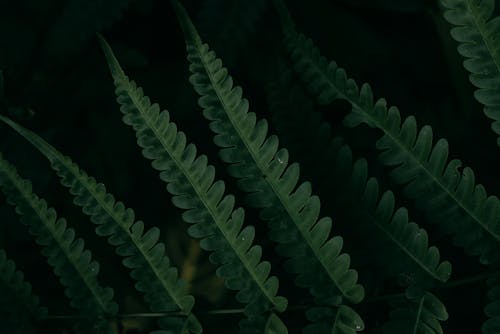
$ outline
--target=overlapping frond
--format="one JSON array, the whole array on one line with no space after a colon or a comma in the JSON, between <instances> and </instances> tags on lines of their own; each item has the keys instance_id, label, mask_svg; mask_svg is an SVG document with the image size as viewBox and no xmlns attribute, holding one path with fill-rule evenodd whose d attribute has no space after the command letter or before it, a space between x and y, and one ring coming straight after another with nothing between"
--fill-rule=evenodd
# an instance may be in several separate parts
<instances>
[{"instance_id":1,"label":"overlapping frond","mask_svg":"<svg viewBox=\"0 0 500 334\"><path fill-rule=\"evenodd\" d=\"M112 194L107 193L104 184L98 182L81 169L68 157L63 155L43 139L31 131L26 129L7 118L0 116L1 120L10 126L31 143L50 161L52 167L60 177L63 185L69 188L70 193L74 196L74 203L82 208L83 212L91 217L92 222L97 225L96 232L99 236L108 237L109 243L116 247L116 252L123 257L123 264L131 270L131 276L137 281L136 288L145 294L145 299L153 312L166 312L179 311L189 318L186 321L191 332L201 332L201 328L194 315L190 314L192 308L194 304L194 298L187 294L187 286L184 281L179 279L177 269L170 264L170 259L166 256L165 245L159 241L159 229L155 227L145 231L145 227L143 221L135 221L135 213L121 202L117 202ZM183 319L172 317L168 323L170 329L185 326Z\"/></svg>"},{"instance_id":2,"label":"overlapping frond","mask_svg":"<svg viewBox=\"0 0 500 334\"><path fill-rule=\"evenodd\" d=\"M152 166L160 172L160 178L167 183L167 189L173 196L172 201L177 207L186 210L182 216L186 222L193 224L188 231L192 237L202 239L200 244L203 249L214 252L210 255L210 260L219 266L216 273L225 279L226 286L233 290L240 290L237 295L237 300L246 304L245 311L251 323L262 331L266 320L263 314L272 311L284 311L287 305L287 300L277 294L279 284L276 276L270 276L270 262L262 261L262 247L253 244L255 233L254 226L243 227L244 217L244 210L240 208L234 209L235 199L233 195L224 195L225 186L222 180L215 181L215 168L209 164L206 155L198 155L194 144L187 144L185 134L177 129L175 123L171 122L169 113L165 111L160 112L159 106L151 103L140 88L125 75L108 45L101 39L102 45L115 83L117 99L121 107L124 122L135 129L139 146L143 148L142 152L145 157L152 160ZM242 330L251 331L251 326L245 326Z\"/></svg>"},{"instance_id":3,"label":"overlapping frond","mask_svg":"<svg viewBox=\"0 0 500 334\"><path fill-rule=\"evenodd\" d=\"M484 111L487 117L493 120L492 129L496 134L500 136L500 44L497 39L500 34L500 17L494 17L495 0L440 0L444 10L444 16L447 21L454 26L451 30L451 36L459 43L458 52L465 58L463 65L470 73L470 81L478 88L474 95L476 99L485 106ZM500 146L500 137L496 141Z\"/></svg>"},{"instance_id":4,"label":"overlapping frond","mask_svg":"<svg viewBox=\"0 0 500 334\"><path fill-rule=\"evenodd\" d=\"M390 320L383 325L383 334L398 334L402 333L419 334L444 334L440 322L448 319L447 311L441 301L434 295L428 292L420 292L416 293L411 291L413 289L407 289L405 301L397 305L390 313Z\"/></svg>"},{"instance_id":5,"label":"overlapping frond","mask_svg":"<svg viewBox=\"0 0 500 334\"><path fill-rule=\"evenodd\" d=\"M347 100L352 106L352 111L345 119L346 126L353 127L363 123L381 130L384 134L377 142L377 147L381 152L380 159L385 165L395 167L390 174L396 183L405 185L405 194L416 202L427 214L430 220L439 224L446 232L454 234L454 242L463 247L469 254L481 256L483 264L495 261L500 239L500 203L497 197L487 195L485 188L481 185L476 185L472 169L464 166L460 160L455 159L448 161L449 150L447 140L441 139L434 144L431 126L424 126L419 131L415 118L409 115L402 123L399 111L396 107L387 108L385 99L379 99L374 103L372 89L365 83L360 90L354 80L347 77L346 72L333 61L329 63L314 46L311 40L295 32L291 25L285 25L285 43L297 71L321 104L328 104L337 99Z\"/></svg>"},{"instance_id":6,"label":"overlapping frond","mask_svg":"<svg viewBox=\"0 0 500 334\"><path fill-rule=\"evenodd\" d=\"M43 247L42 254L47 258L48 262L54 269L55 274L59 276L61 284L66 288L65 293L71 302L71 306L79 310L83 314L91 318L90 322L95 322L95 325L85 322L81 324L88 330L98 328L99 332L106 333L110 332L107 322L100 318L116 315L119 306L113 301L113 289L106 287L102 287L99 283L97 277L99 270L99 264L91 258L91 251L84 249L84 242L81 238L75 239L75 231L67 226L66 219L58 218L55 210L47 205L46 201L40 198L32 192L32 187L30 182L21 178L14 167L0 155L0 187L7 197L9 203L16 206L16 211L21 217L22 222L28 226L31 234L36 237L36 242Z\"/></svg>"},{"instance_id":7,"label":"overlapping frond","mask_svg":"<svg viewBox=\"0 0 500 334\"><path fill-rule=\"evenodd\" d=\"M7 254L4 250L0 250L0 319L2 319L2 328L10 333L33 333L33 322L37 320L42 319L47 315L47 309L39 305L39 298L32 291L31 284L24 280L24 274L20 271L17 272L15 262L7 258Z\"/></svg>"},{"instance_id":8,"label":"overlapping frond","mask_svg":"<svg viewBox=\"0 0 500 334\"><path fill-rule=\"evenodd\" d=\"M343 220L351 222L344 227L352 231L354 241L365 244L365 249L372 249L370 262L377 258L387 273L402 274L410 270L415 282L422 284L429 278L439 281L447 281L451 272L451 264L447 261L440 263L439 250L434 246L429 247L427 232L415 223L409 221L406 207L396 208L394 195L390 190L380 194L378 180L374 177L368 178L368 165L366 159L357 159L354 163L352 151L349 146L343 143L341 138L332 138L327 122L321 122L321 117L314 111L310 102L298 86L292 84L290 71L285 71L279 80L270 86L269 103L275 124L284 144L305 161L309 161L303 169L315 184L320 184L331 192L330 206ZM366 259L365 252L359 256Z\"/></svg>"},{"instance_id":9,"label":"overlapping frond","mask_svg":"<svg viewBox=\"0 0 500 334\"><path fill-rule=\"evenodd\" d=\"M323 303L337 305L339 295L356 304L364 298L364 289L357 281L357 272L350 268L350 255L341 252L343 241L340 236L330 237L333 221L328 217L319 218L320 202L319 197L312 195L311 183L305 182L298 186L299 172L299 165L295 163L288 166L288 150L278 148L278 139L275 135L268 137L268 123L264 120L258 120L254 112L248 112L248 101L242 97L241 87L233 87L233 80L213 51L203 43L184 9L177 2L173 2L184 32L192 75L189 79L200 96L199 103L204 109L204 116L211 121L210 128L217 134L214 139L215 143L222 148L220 155L223 161L230 164L228 173L239 179L238 185L249 194L246 201L252 206L262 208L261 217L270 222L271 229L270 238L280 244L277 249L280 254L291 258L287 263L287 270L299 274L296 281L299 286L310 288L313 295Z\"/></svg>"}]
</instances>

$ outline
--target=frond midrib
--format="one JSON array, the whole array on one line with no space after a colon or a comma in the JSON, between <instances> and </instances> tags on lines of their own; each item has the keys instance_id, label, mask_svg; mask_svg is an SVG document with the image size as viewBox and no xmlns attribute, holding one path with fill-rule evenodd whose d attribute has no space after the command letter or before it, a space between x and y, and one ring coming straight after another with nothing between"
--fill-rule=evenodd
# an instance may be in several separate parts
<instances>
[{"instance_id":1,"label":"frond midrib","mask_svg":"<svg viewBox=\"0 0 500 334\"><path fill-rule=\"evenodd\" d=\"M217 95L218 99L226 113L231 124L237 133L240 140L244 145L262 174L262 175L266 175L264 167L260 163L259 159L257 159L257 154L248 143L248 139L242 134L234 119L232 117L231 113L226 110L230 110L227 106L224 99L219 92L220 88L214 79L212 74L208 69L208 65L205 61L200 51L202 47L201 43L197 40L195 40L196 50L197 50L204 67L205 71L207 74L213 87L218 88L213 90ZM263 177L263 179L270 187L278 198L280 202L298 230L317 259L327 274L344 296L347 296L347 292L342 289L336 279L331 274L327 266L324 262L322 257L313 245L306 232L301 228L299 222L301 218L296 216L275 186L268 177Z\"/></svg>"},{"instance_id":2,"label":"frond midrib","mask_svg":"<svg viewBox=\"0 0 500 334\"><path fill-rule=\"evenodd\" d=\"M134 93L129 90L129 85L124 85L129 96L145 121L147 125L152 131L157 139L161 144L164 150L175 163L177 167L181 170L183 174L188 180L192 188L207 210L212 218L213 221L217 227L238 257L240 261L244 266L246 270L257 284L259 288L266 298L275 306L274 297L270 295L264 284L266 280L261 283L253 269L246 260L246 257L239 252L233 241L219 224L215 213L202 192L197 185L197 184L192 178L188 170L185 169L182 164L170 151L167 144L164 140L163 136L159 133L157 128L146 115L146 111L142 109L142 104L137 99ZM129 79L121 78L122 80L127 81Z\"/></svg>"},{"instance_id":3,"label":"frond midrib","mask_svg":"<svg viewBox=\"0 0 500 334\"><path fill-rule=\"evenodd\" d=\"M100 295L95 289L93 285L88 279L88 277L85 273L80 270L80 268L75 260L71 255L71 253L66 252L66 248L64 247L64 243L57 235L50 226L50 224L46 224L43 214L36 202L33 198L37 195L27 192L24 187L20 184L18 179L12 172L9 168L3 168L6 174L27 202L28 202L39 218L50 232L53 238L57 243L60 249L62 250L66 257L79 274L82 279L87 287L94 297L102 311L103 315L107 313L105 303L101 300ZM56 218L54 225L60 218Z\"/></svg>"},{"instance_id":4,"label":"frond midrib","mask_svg":"<svg viewBox=\"0 0 500 334\"><path fill-rule=\"evenodd\" d=\"M464 203L460 200L437 178L430 171L419 159L415 157L409 149L405 146L381 123L368 112L363 109L357 102L353 100L336 88L335 84L331 82L330 77L324 74L321 68L319 68L313 60L310 64L315 67L318 72L324 77L331 88L343 99L347 101L356 109L362 112L366 116L394 142L404 152L421 168L432 181L436 184L465 212L481 227L491 235L496 241L500 242L500 236L492 231L487 225L482 222L480 218L464 205Z\"/></svg>"}]
</instances>

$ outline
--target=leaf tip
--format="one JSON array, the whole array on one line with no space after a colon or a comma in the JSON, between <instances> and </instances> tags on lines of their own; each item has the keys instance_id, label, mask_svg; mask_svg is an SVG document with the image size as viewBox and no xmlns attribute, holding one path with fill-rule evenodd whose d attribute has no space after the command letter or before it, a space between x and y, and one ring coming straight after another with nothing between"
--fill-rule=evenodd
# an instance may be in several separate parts
<instances>
[{"instance_id":1,"label":"leaf tip","mask_svg":"<svg viewBox=\"0 0 500 334\"><path fill-rule=\"evenodd\" d=\"M196 44L201 44L201 40L197 31L186 10L182 4L177 0L170 0L172 6L174 10L184 35L187 44L191 43Z\"/></svg>"},{"instance_id":2,"label":"leaf tip","mask_svg":"<svg viewBox=\"0 0 500 334\"><path fill-rule=\"evenodd\" d=\"M100 33L96 33L96 35L106 59L111 73L114 79L117 80L125 78L126 76L124 72L114 54L113 50L105 39Z\"/></svg>"}]
</instances>

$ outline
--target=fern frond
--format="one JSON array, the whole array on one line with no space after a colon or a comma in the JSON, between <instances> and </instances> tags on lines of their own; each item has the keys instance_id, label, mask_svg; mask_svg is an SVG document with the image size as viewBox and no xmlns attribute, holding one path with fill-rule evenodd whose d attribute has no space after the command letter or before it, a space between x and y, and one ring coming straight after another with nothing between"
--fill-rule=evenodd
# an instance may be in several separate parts
<instances>
[{"instance_id":1,"label":"fern frond","mask_svg":"<svg viewBox=\"0 0 500 334\"><path fill-rule=\"evenodd\" d=\"M378 180L374 177L368 177L368 165L366 159L357 159L354 163L351 149L338 138L333 138L328 123L322 122L319 114L315 110L298 85L292 85L291 71L284 71L279 80L270 85L268 99L274 122L284 144L291 149L291 154L301 157L305 163L302 170L313 182L330 191L330 208L341 217L339 221L345 220L349 222L346 227L353 233L353 242L366 244L368 248L373 250L370 262L376 259L390 273L402 274L411 267L412 276L419 274L422 278L414 276L415 283L422 284L429 279L445 282L450 277L451 265L447 260L439 264L439 250L434 246L429 247L427 232L415 223L409 222L407 209L403 207L396 208L394 195L390 190L380 194ZM361 233L367 238L358 238ZM360 257L366 258L364 252ZM328 165L332 168L323 168Z\"/></svg>"},{"instance_id":2,"label":"fern frond","mask_svg":"<svg viewBox=\"0 0 500 334\"><path fill-rule=\"evenodd\" d=\"M490 126L496 134L500 136L500 44L497 39L500 34L500 18L493 16L495 0L440 0L444 10L444 18L455 27L451 29L451 36L459 43L458 52L465 58L463 65L470 73L470 82L477 87L474 97L485 106L484 113L495 122ZM497 138L497 144L500 145L500 138Z\"/></svg>"},{"instance_id":3,"label":"fern frond","mask_svg":"<svg viewBox=\"0 0 500 334\"><path fill-rule=\"evenodd\" d=\"M279 283L277 277L270 275L271 265L266 261L262 261L262 247L253 244L255 233L254 226L243 227L244 217L244 210L240 208L234 209L235 199L233 195L224 195L225 186L222 180L215 181L215 168L209 164L206 155L197 156L195 144L186 144L186 137L170 119L168 111L160 112L159 104L152 104L139 87L124 74L109 45L101 38L100 40L110 68L116 88L117 100L121 106L121 110L124 115L123 121L134 128L139 146L143 148L142 152L145 157L152 160L152 166L160 172L160 178L167 183L167 189L173 196L172 201L177 207L186 210L181 217L187 222L193 224L188 231L192 237L202 239L200 244L203 249L214 252L210 255L210 260L219 266L216 273L224 279L227 287L233 290L240 290L237 295L237 301L247 304L244 312L262 332L265 324L263 313L274 310L281 312L286 309L287 299L277 295Z\"/></svg>"},{"instance_id":4,"label":"fern frond","mask_svg":"<svg viewBox=\"0 0 500 334\"><path fill-rule=\"evenodd\" d=\"M69 188L70 193L74 196L74 203L82 208L83 212L91 217L92 222L97 225L96 232L99 236L108 237L109 243L116 247L117 254L124 257L123 264L131 270L131 277L137 281L136 288L145 294L145 299L153 312L166 312L179 311L188 317L187 322L192 332L201 332L201 327L195 316L190 314L194 303L194 298L187 294L187 287L184 281L179 280L177 269L171 265L165 251L165 244L158 242L160 230L155 227L145 231L144 222L135 220L135 213L121 202L117 202L112 194L107 193L104 184L98 182L81 169L68 157L63 155L43 139L31 131L17 124L6 117L0 116L0 120L6 123L38 149L51 163L52 167L60 177L63 185ZM184 320L171 318L170 328L183 326Z\"/></svg>"},{"instance_id":5,"label":"fern frond","mask_svg":"<svg viewBox=\"0 0 500 334\"><path fill-rule=\"evenodd\" d=\"M288 270L299 274L297 281L300 286L311 288L314 295L325 300L332 299L340 294L356 304L364 298L364 289L357 281L357 272L350 268L350 258L348 254L340 254L342 246L342 238L337 236L329 239L333 221L328 216L318 220L320 205L319 197L311 195L311 185L307 181L297 187L299 176L299 164L293 164L288 167L288 152L285 148L278 151L278 139L275 135L267 138L267 123L264 119L257 122L255 113L248 113L248 101L242 98L242 89L237 86L233 88L233 82L226 69L222 67L222 62L202 41L184 9L174 0L173 2L185 35L190 69L193 75L189 78L195 89L201 96L198 103L204 108L204 116L211 121L210 128L217 134L214 139L217 145L223 148L220 152L222 160L230 164L229 171L231 175L239 178L239 186L249 194L246 199L252 206L264 208L260 216L271 222L271 238L282 245L277 250L283 255L294 258L288 262Z\"/></svg>"},{"instance_id":6,"label":"fern frond","mask_svg":"<svg viewBox=\"0 0 500 334\"><path fill-rule=\"evenodd\" d=\"M47 308L39 306L39 298L32 293L32 288L30 284L24 280L24 274L20 271L16 271L16 265L12 260L8 259L5 251L0 249L0 319L6 319L2 323L3 328L9 328L9 332L20 333L29 333L34 332L32 327L33 321L43 319L47 314Z\"/></svg>"},{"instance_id":7,"label":"fern frond","mask_svg":"<svg viewBox=\"0 0 500 334\"><path fill-rule=\"evenodd\" d=\"M99 323L100 330L107 332L111 331L105 320L99 319L117 314L118 306L113 300L113 289L99 286L97 277L99 270L99 264L91 259L91 254L89 250L84 249L84 242L81 238L75 239L75 231L67 226L66 220L62 218L58 219L55 210L47 205L46 201L40 198L32 192L32 187L30 182L21 178L14 167L0 155L0 187L7 197L9 203L16 206L16 212L22 216L21 221L28 226L30 233L36 237L36 242L43 247L42 254L47 258L48 262L54 269L55 274L60 277L61 284L66 287L65 293L71 302L71 306L81 311L84 315L92 317L92 321Z\"/></svg>"},{"instance_id":8,"label":"fern frond","mask_svg":"<svg viewBox=\"0 0 500 334\"><path fill-rule=\"evenodd\" d=\"M448 162L448 142L442 138L433 145L433 135L431 126L424 126L418 131L415 117L410 116L402 122L399 110L395 107L387 108L385 99L373 100L373 92L369 85L365 83L360 90L354 80L347 77L345 71L334 62L328 63L314 46L311 40L295 32L290 25L285 25L285 45L295 65L295 69L321 104L328 104L337 99L347 100L352 106L352 112L345 118L345 124L351 128L363 123L379 129L385 134L377 141L377 148L381 151L380 160L387 166L396 166L391 172L392 179L397 183L405 185L405 194L427 213L430 220L437 223L448 233L454 234L454 243L465 248L469 254L480 255L483 263L490 263L496 255L500 239L500 202L496 196L488 196L483 186L475 184L474 173L471 168L462 166L462 161L455 159Z\"/></svg>"},{"instance_id":9,"label":"fern frond","mask_svg":"<svg viewBox=\"0 0 500 334\"><path fill-rule=\"evenodd\" d=\"M390 320L383 325L383 334L398 334L402 333L417 334L444 334L440 322L448 319L448 315L444 306L438 298L429 292L414 294L409 288L406 293L407 298L404 303L393 310L390 314Z\"/></svg>"}]
</instances>

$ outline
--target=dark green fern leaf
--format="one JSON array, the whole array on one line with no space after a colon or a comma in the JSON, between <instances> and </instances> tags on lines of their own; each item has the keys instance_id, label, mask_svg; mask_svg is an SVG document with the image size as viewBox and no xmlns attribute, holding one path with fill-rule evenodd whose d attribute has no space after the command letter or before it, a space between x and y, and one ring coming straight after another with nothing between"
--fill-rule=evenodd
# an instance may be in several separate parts
<instances>
[{"instance_id":1,"label":"dark green fern leaf","mask_svg":"<svg viewBox=\"0 0 500 334\"><path fill-rule=\"evenodd\" d=\"M302 158L305 163L302 170L315 184L319 184L332 193L330 203L331 209L346 221L343 227L351 232L353 243L362 243L371 250L370 263L376 258L388 273L403 274L411 267L412 276L419 274L414 283L422 284L429 279L446 282L451 272L451 264L446 261L439 264L439 251L435 246L429 247L427 233L416 224L408 221L408 211L404 208L396 208L394 195L390 190L380 195L378 181L375 177L368 178L368 166L365 159L359 159L353 162L353 155L349 146L343 145L340 138L331 138L331 132L327 123L322 121L318 113L314 111L310 102L298 86L292 84L290 71L285 71L277 82L270 86L269 103L275 124L286 146L292 148L291 153ZM365 248L359 259L366 258ZM362 233L365 237L359 238Z\"/></svg>"},{"instance_id":2,"label":"dark green fern leaf","mask_svg":"<svg viewBox=\"0 0 500 334\"><path fill-rule=\"evenodd\" d=\"M172 202L178 207L185 210L182 218L187 222L193 224L188 231L192 237L202 239L200 244L203 249L214 252L210 255L210 260L219 266L216 273L225 279L226 286L233 290L240 290L237 295L237 300L246 304L245 312L254 325L262 331L266 322L263 314L274 310L281 312L286 309L287 299L277 295L279 283L275 276L269 276L271 268L270 263L266 261L261 262L262 254L261 246L253 245L255 233L253 226L243 227L244 217L244 210L240 208L234 209L235 199L233 195L224 195L225 187L223 180L215 181L215 168L209 164L206 155L197 156L195 144L186 144L186 137L170 119L168 111L160 112L159 106L150 102L141 89L125 75L107 43L101 38L102 44L116 88L117 99L124 115L123 121L134 128L139 146L143 148L142 152L145 157L152 160L152 166L160 172L160 178L167 183L167 190L173 195ZM250 326L244 326L243 331L250 332Z\"/></svg>"},{"instance_id":3,"label":"dark green fern leaf","mask_svg":"<svg viewBox=\"0 0 500 334\"><path fill-rule=\"evenodd\" d=\"M399 304L390 314L390 320L383 325L383 334L398 334L402 333L415 334L444 334L440 322L448 319L448 315L444 306L438 298L429 292L420 292L416 293L412 291L414 289L408 289L406 293L407 298L404 302Z\"/></svg>"},{"instance_id":4,"label":"dark green fern leaf","mask_svg":"<svg viewBox=\"0 0 500 334\"><path fill-rule=\"evenodd\" d=\"M492 129L496 134L500 136L500 44L497 39L500 34L500 17L494 17L495 0L440 0L441 4L445 8L444 15L447 21L455 27L451 29L451 36L459 43L458 52L466 59L463 63L464 67L470 72L470 81L478 88L474 95L476 99L485 106L484 111L487 117L493 120ZM496 141L500 146L500 137Z\"/></svg>"},{"instance_id":5,"label":"dark green fern leaf","mask_svg":"<svg viewBox=\"0 0 500 334\"><path fill-rule=\"evenodd\" d=\"M0 319L3 319L2 324L2 328L10 333L34 333L33 323L37 320L43 319L47 314L47 308L39 306L39 297L33 294L31 285L24 280L24 276L22 272L16 270L16 265L12 260L8 259L4 250L0 250Z\"/></svg>"},{"instance_id":6,"label":"dark green fern leaf","mask_svg":"<svg viewBox=\"0 0 500 334\"><path fill-rule=\"evenodd\" d=\"M153 312L165 312L180 311L190 318L186 321L192 332L201 332L201 328L195 317L190 313L194 303L194 298L187 294L187 287L184 281L179 280L177 269L171 266L165 251L165 245L159 241L159 229L155 227L145 231L143 221L135 221L135 213L121 202L117 202L112 194L107 193L105 186L89 176L67 157L59 152L39 136L4 117L0 116L1 120L10 126L31 143L44 154L51 163L52 167L59 175L64 186L68 187L76 205L81 206L84 213L90 216L93 223L97 225L96 233L101 236L108 237L109 243L116 247L117 253L124 258L123 263L127 268L131 269L131 276L137 281L136 288L145 294L145 299ZM170 328L183 327L185 321L178 319L171 319Z\"/></svg>"},{"instance_id":7,"label":"dark green fern leaf","mask_svg":"<svg viewBox=\"0 0 500 334\"><path fill-rule=\"evenodd\" d=\"M113 290L109 288L104 288L99 285L97 278L99 270L99 264L91 259L91 254L89 250L84 249L84 242L81 238L75 239L75 231L68 227L64 218L58 218L54 209L48 206L45 200L41 199L32 192L32 187L30 182L21 178L14 167L0 155L0 187L7 197L9 203L16 206L16 212L22 216L21 221L28 226L31 234L36 237L36 242L43 247L42 254L48 259L48 263L53 267L56 275L60 277L61 284L66 287L65 293L71 302L71 306L79 310L82 314L91 318L91 320L82 322L82 327L88 331L109 333L110 329L106 321L99 318L114 316L118 310L118 306L113 300Z\"/></svg>"},{"instance_id":8,"label":"dark green fern leaf","mask_svg":"<svg viewBox=\"0 0 500 334\"><path fill-rule=\"evenodd\" d=\"M372 90L367 83L359 89L353 79L347 78L345 71L334 62L328 63L314 46L311 40L295 32L285 13L283 17L286 38L285 43L296 69L321 104L328 104L337 99L347 100L352 106L352 112L345 118L345 124L350 127L365 123L380 130L385 134L377 142L377 148L381 151L380 158L385 165L395 167L390 174L396 183L405 185L405 194L416 202L417 206L426 212L430 220L438 224L445 231L454 235L454 242L465 249L470 254L480 256L483 263L493 262L497 257L500 238L500 203L497 197L488 195L482 185L475 185L473 169L463 166L460 160L455 159L448 162L448 142L442 138L434 144L431 126L425 126L419 131L414 117L410 116L401 123L401 115L396 107L387 108L384 98L374 102Z\"/></svg>"},{"instance_id":9,"label":"dark green fern leaf","mask_svg":"<svg viewBox=\"0 0 500 334\"><path fill-rule=\"evenodd\" d=\"M279 243L278 253L291 258L287 263L288 270L298 274L297 282L299 286L310 288L313 295L327 303L336 304L338 294L357 304L364 298L364 288L357 283L357 272L350 268L350 257L346 254L341 254L342 238L338 236L329 239L333 223L329 217L318 219L320 206L319 197L311 195L311 183L305 182L297 187L299 176L299 166L295 163L288 166L288 152L285 148L278 150L278 137L268 136L266 120L257 121L255 113L248 112L248 101L242 98L242 91L240 87L233 87L233 80L215 54L207 45L203 44L186 12L178 3L174 2L185 37L192 76L189 78L195 89L201 96L198 103L204 108L204 116L211 121L210 127L216 134L214 142L222 148L220 155L223 161L229 164L229 173L239 179L238 185L245 191L251 193L246 197L249 205L265 209L260 213L263 219L270 221L271 231L270 238Z\"/></svg>"}]
</instances>

